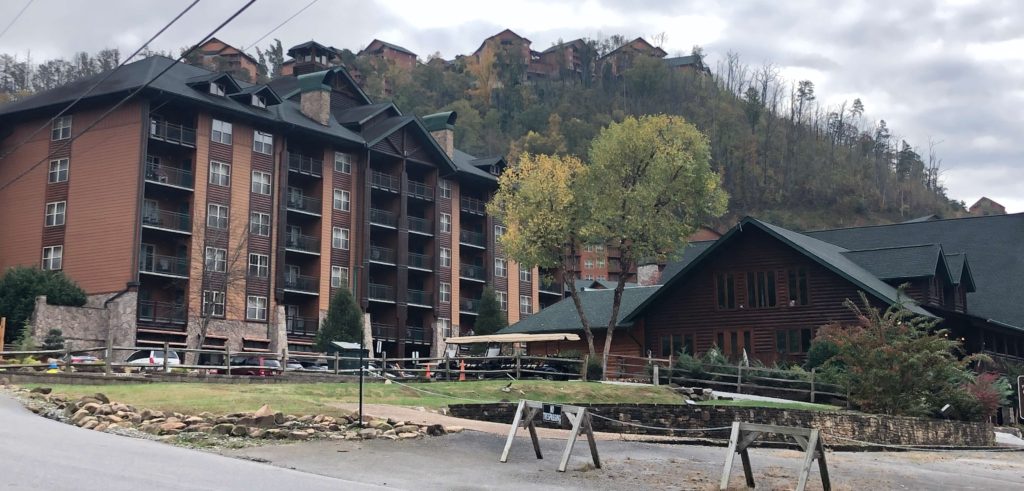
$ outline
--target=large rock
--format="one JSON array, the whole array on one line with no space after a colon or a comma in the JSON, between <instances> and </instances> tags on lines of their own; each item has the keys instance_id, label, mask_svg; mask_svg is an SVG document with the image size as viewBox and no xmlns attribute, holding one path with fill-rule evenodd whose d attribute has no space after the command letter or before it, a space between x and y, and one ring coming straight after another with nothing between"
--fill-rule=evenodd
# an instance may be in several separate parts
<instances>
[{"instance_id":1,"label":"large rock","mask_svg":"<svg viewBox=\"0 0 1024 491\"><path fill-rule=\"evenodd\" d=\"M168 421L159 425L161 435L162 434L174 434L178 433L181 429L185 428L187 425L179 421Z\"/></svg>"},{"instance_id":2,"label":"large rock","mask_svg":"<svg viewBox=\"0 0 1024 491\"><path fill-rule=\"evenodd\" d=\"M363 439L375 439L378 434L378 430L371 428L366 428L358 432L358 436Z\"/></svg>"},{"instance_id":3,"label":"large rock","mask_svg":"<svg viewBox=\"0 0 1024 491\"><path fill-rule=\"evenodd\" d=\"M446 433L445 429L442 425L438 424L430 425L426 427L426 433L431 436L441 436Z\"/></svg>"},{"instance_id":4,"label":"large rock","mask_svg":"<svg viewBox=\"0 0 1024 491\"><path fill-rule=\"evenodd\" d=\"M98 400L103 404L109 404L110 402L109 398L104 394L102 393L97 393L92 396L92 397Z\"/></svg>"},{"instance_id":5,"label":"large rock","mask_svg":"<svg viewBox=\"0 0 1024 491\"><path fill-rule=\"evenodd\" d=\"M239 425L235 425L231 430L229 435L239 437L247 436L250 430L245 426Z\"/></svg>"},{"instance_id":6,"label":"large rock","mask_svg":"<svg viewBox=\"0 0 1024 491\"><path fill-rule=\"evenodd\" d=\"M463 427L459 426L448 426L444 428L447 433L460 433L465 430L464 429Z\"/></svg>"},{"instance_id":7,"label":"large rock","mask_svg":"<svg viewBox=\"0 0 1024 491\"><path fill-rule=\"evenodd\" d=\"M265 417L275 415L268 404L265 404L258 409L258 410L254 412L252 416L255 418Z\"/></svg>"},{"instance_id":8,"label":"large rock","mask_svg":"<svg viewBox=\"0 0 1024 491\"><path fill-rule=\"evenodd\" d=\"M419 427L415 425L403 425L395 428L394 431L399 435L411 433L419 433Z\"/></svg>"},{"instance_id":9,"label":"large rock","mask_svg":"<svg viewBox=\"0 0 1024 491\"><path fill-rule=\"evenodd\" d=\"M48 387L36 387L30 390L31 395L32 394L45 394L43 395L49 394L52 392L52 388Z\"/></svg>"},{"instance_id":10,"label":"large rock","mask_svg":"<svg viewBox=\"0 0 1024 491\"><path fill-rule=\"evenodd\" d=\"M228 423L222 423L214 425L212 429L212 433L216 434L227 435L231 434L233 429L235 428L235 425Z\"/></svg>"},{"instance_id":11,"label":"large rock","mask_svg":"<svg viewBox=\"0 0 1024 491\"><path fill-rule=\"evenodd\" d=\"M312 435L304 431L293 431L288 433L288 438L294 440L308 440Z\"/></svg>"},{"instance_id":12,"label":"large rock","mask_svg":"<svg viewBox=\"0 0 1024 491\"><path fill-rule=\"evenodd\" d=\"M86 410L87 411L91 414L95 414L99 408L101 404L91 402L84 404L81 408L82 410Z\"/></svg>"},{"instance_id":13,"label":"large rock","mask_svg":"<svg viewBox=\"0 0 1024 491\"><path fill-rule=\"evenodd\" d=\"M77 425L83 419L90 416L89 412L83 409L79 409L72 415L70 419L72 423Z\"/></svg>"}]
</instances>

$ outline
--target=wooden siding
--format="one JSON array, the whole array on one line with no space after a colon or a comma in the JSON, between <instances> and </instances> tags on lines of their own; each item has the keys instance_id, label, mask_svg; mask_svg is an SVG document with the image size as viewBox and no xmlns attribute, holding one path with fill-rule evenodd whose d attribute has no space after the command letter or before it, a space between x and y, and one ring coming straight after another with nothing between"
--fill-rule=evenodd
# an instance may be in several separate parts
<instances>
[{"instance_id":1,"label":"wooden siding","mask_svg":"<svg viewBox=\"0 0 1024 491\"><path fill-rule=\"evenodd\" d=\"M45 206L45 195L39 191L47 186L49 159L50 129L48 125L32 137L17 150L0 160L0 185L9 183L20 175L18 180L0 192L0 238L0 270L19 265L37 266L41 264L43 217ZM28 121L15 127L13 133L0 142L0 155L9 152L47 122L48 118ZM68 176L74 176L75 164L71 162ZM29 167L42 160L41 164L29 171Z\"/></svg>"}]
</instances>

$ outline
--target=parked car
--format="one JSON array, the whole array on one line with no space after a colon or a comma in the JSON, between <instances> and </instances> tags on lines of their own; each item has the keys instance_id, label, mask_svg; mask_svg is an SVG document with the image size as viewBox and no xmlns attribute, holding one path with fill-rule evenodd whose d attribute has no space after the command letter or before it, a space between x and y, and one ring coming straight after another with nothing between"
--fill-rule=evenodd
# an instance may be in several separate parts
<instances>
[{"instance_id":1,"label":"parked car","mask_svg":"<svg viewBox=\"0 0 1024 491\"><path fill-rule=\"evenodd\" d=\"M302 362L301 364L302 370L306 371L325 372L330 370L327 365L321 364L314 362Z\"/></svg>"},{"instance_id":2,"label":"parked car","mask_svg":"<svg viewBox=\"0 0 1024 491\"><path fill-rule=\"evenodd\" d=\"M304 365L298 362L293 361L289 361L286 365L286 370L303 370L305 369Z\"/></svg>"},{"instance_id":3,"label":"parked car","mask_svg":"<svg viewBox=\"0 0 1024 491\"><path fill-rule=\"evenodd\" d=\"M104 362L94 355L80 354L78 355L71 355L63 357L61 361L64 364L71 363L73 371L90 372L97 372L103 370Z\"/></svg>"},{"instance_id":4,"label":"parked car","mask_svg":"<svg viewBox=\"0 0 1024 491\"><path fill-rule=\"evenodd\" d=\"M144 370L163 367L164 363L164 350L143 350L132 353L127 360L127 364L135 367L139 367ZM176 351L167 351L167 362L168 370L174 366L181 365L181 361Z\"/></svg>"},{"instance_id":5,"label":"parked car","mask_svg":"<svg viewBox=\"0 0 1024 491\"><path fill-rule=\"evenodd\" d=\"M259 356L243 356L241 357L232 357L230 361L232 375L267 376L272 376L280 374L283 370L280 361L269 357ZM217 373L226 374L226 369L217 369Z\"/></svg>"}]
</instances>

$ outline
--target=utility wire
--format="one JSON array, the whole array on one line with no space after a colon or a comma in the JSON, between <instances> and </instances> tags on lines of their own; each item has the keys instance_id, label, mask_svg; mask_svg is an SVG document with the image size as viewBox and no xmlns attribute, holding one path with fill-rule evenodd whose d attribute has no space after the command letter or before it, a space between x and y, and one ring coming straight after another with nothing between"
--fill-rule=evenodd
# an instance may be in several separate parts
<instances>
[{"instance_id":1,"label":"utility wire","mask_svg":"<svg viewBox=\"0 0 1024 491\"><path fill-rule=\"evenodd\" d=\"M35 0L29 0L25 5L4 29L0 33L0 38L2 38L8 31L17 21L21 16L33 2Z\"/></svg>"},{"instance_id":2,"label":"utility wire","mask_svg":"<svg viewBox=\"0 0 1024 491\"><path fill-rule=\"evenodd\" d=\"M201 0L195 0L183 10L179 14L144 43L130 55L123 60L117 67L108 71L83 93L54 116L40 126L12 148L0 155L0 160L16 151L28 142L37 134L42 131L47 127L52 126L53 122L62 116L84 98L91 94L96 88L112 76L117 69L124 66L137 55L145 49L159 36L175 23L185 14L195 6Z\"/></svg>"},{"instance_id":3,"label":"utility wire","mask_svg":"<svg viewBox=\"0 0 1024 491\"><path fill-rule=\"evenodd\" d=\"M258 43L289 22L304 11L320 0L313 0L305 6L294 14L253 42L241 50L244 51L250 49Z\"/></svg>"},{"instance_id":4,"label":"utility wire","mask_svg":"<svg viewBox=\"0 0 1024 491\"><path fill-rule=\"evenodd\" d=\"M178 58L174 60L166 67L145 83L130 93L105 112L78 134L69 139L64 145L68 145L97 125L116 110L131 99L188 56L201 45L211 38L221 29L250 7L257 0L249 0L249 1L206 36L199 42L181 54ZM0 187L0 191L2 191L22 178L44 162L50 158L49 152L48 154L28 168Z\"/></svg>"}]
</instances>

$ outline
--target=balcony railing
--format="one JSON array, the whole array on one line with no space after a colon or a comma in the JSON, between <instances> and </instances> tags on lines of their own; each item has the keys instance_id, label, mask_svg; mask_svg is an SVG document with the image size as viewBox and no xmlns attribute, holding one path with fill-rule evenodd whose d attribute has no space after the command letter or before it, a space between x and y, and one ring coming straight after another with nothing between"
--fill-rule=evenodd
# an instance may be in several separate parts
<instances>
[{"instance_id":1,"label":"balcony railing","mask_svg":"<svg viewBox=\"0 0 1024 491\"><path fill-rule=\"evenodd\" d=\"M292 275L286 274L283 283L284 289L310 293L318 293L318 278L312 276L298 275Z\"/></svg>"},{"instance_id":2,"label":"balcony railing","mask_svg":"<svg viewBox=\"0 0 1024 491\"><path fill-rule=\"evenodd\" d=\"M288 169L289 171L321 178L323 165L322 160L295 153L288 153Z\"/></svg>"},{"instance_id":3,"label":"balcony railing","mask_svg":"<svg viewBox=\"0 0 1024 491\"><path fill-rule=\"evenodd\" d=\"M150 130L150 136L155 139L161 140L172 143L194 147L196 143L196 129L182 124L172 123L158 119L151 119Z\"/></svg>"},{"instance_id":4,"label":"balcony railing","mask_svg":"<svg viewBox=\"0 0 1024 491\"><path fill-rule=\"evenodd\" d=\"M409 289L407 290L408 296L408 303L411 304L429 306L433 304L433 297L432 293L420 290Z\"/></svg>"},{"instance_id":5,"label":"balcony railing","mask_svg":"<svg viewBox=\"0 0 1024 491\"><path fill-rule=\"evenodd\" d=\"M286 234L285 244L287 249L299 250L300 251L318 253L320 250L320 241L318 237L299 234Z\"/></svg>"},{"instance_id":6,"label":"balcony railing","mask_svg":"<svg viewBox=\"0 0 1024 491\"><path fill-rule=\"evenodd\" d=\"M480 299L467 298L463 297L459 301L460 311L463 312L476 314L480 304Z\"/></svg>"},{"instance_id":7,"label":"balcony railing","mask_svg":"<svg viewBox=\"0 0 1024 491\"><path fill-rule=\"evenodd\" d=\"M461 205L461 210L464 212L480 215L485 215L486 211L486 204L484 201L470 197L462 197L460 201Z\"/></svg>"},{"instance_id":8,"label":"balcony railing","mask_svg":"<svg viewBox=\"0 0 1024 491\"><path fill-rule=\"evenodd\" d=\"M137 313L139 321L152 323L185 325L187 321L187 309L185 305L177 303L143 300L139 300Z\"/></svg>"},{"instance_id":9,"label":"balcony railing","mask_svg":"<svg viewBox=\"0 0 1024 491\"><path fill-rule=\"evenodd\" d=\"M486 274L485 269L481 266L468 264L460 264L460 270L459 274L460 278L465 278L482 281L486 281Z\"/></svg>"},{"instance_id":10,"label":"balcony railing","mask_svg":"<svg viewBox=\"0 0 1024 491\"><path fill-rule=\"evenodd\" d=\"M431 220L417 217L410 217L408 219L408 227L410 232L414 232L433 235L433 224Z\"/></svg>"},{"instance_id":11,"label":"balcony railing","mask_svg":"<svg viewBox=\"0 0 1024 491\"><path fill-rule=\"evenodd\" d=\"M412 180L408 180L408 195L412 197L424 200L431 201L434 199L434 193L432 188L421 182Z\"/></svg>"},{"instance_id":12,"label":"balcony railing","mask_svg":"<svg viewBox=\"0 0 1024 491\"><path fill-rule=\"evenodd\" d=\"M483 233L462 229L460 232L460 243L474 246L484 248L486 247L486 237Z\"/></svg>"},{"instance_id":13,"label":"balcony railing","mask_svg":"<svg viewBox=\"0 0 1024 491\"><path fill-rule=\"evenodd\" d=\"M370 249L369 260L372 262L395 264L395 259L396 255L394 249L378 246L371 245Z\"/></svg>"},{"instance_id":14,"label":"balcony railing","mask_svg":"<svg viewBox=\"0 0 1024 491\"><path fill-rule=\"evenodd\" d=\"M186 258L163 255L141 253L140 259L139 270L142 272L185 277L189 276L188 258Z\"/></svg>"},{"instance_id":15,"label":"balcony railing","mask_svg":"<svg viewBox=\"0 0 1024 491\"><path fill-rule=\"evenodd\" d=\"M188 214L156 209L143 210L142 221L143 227L152 227L190 233L192 229L191 216Z\"/></svg>"},{"instance_id":16,"label":"balcony railing","mask_svg":"<svg viewBox=\"0 0 1024 491\"><path fill-rule=\"evenodd\" d=\"M408 253L408 267L413 268L428 270L433 270L432 256L418 253Z\"/></svg>"},{"instance_id":17,"label":"balcony railing","mask_svg":"<svg viewBox=\"0 0 1024 491\"><path fill-rule=\"evenodd\" d=\"M372 322L371 325L372 334L375 339L396 340L398 331L396 326L394 325L378 322Z\"/></svg>"},{"instance_id":18,"label":"balcony railing","mask_svg":"<svg viewBox=\"0 0 1024 491\"><path fill-rule=\"evenodd\" d=\"M287 209L320 215L321 213L321 200L313 197L295 193L289 193L287 197Z\"/></svg>"},{"instance_id":19,"label":"balcony railing","mask_svg":"<svg viewBox=\"0 0 1024 491\"><path fill-rule=\"evenodd\" d=\"M311 337L316 335L319 325L319 319L310 317L290 316L286 316L286 334L292 336Z\"/></svg>"},{"instance_id":20,"label":"balcony railing","mask_svg":"<svg viewBox=\"0 0 1024 491\"><path fill-rule=\"evenodd\" d=\"M145 181L149 182L174 186L190 189L194 189L194 178L192 172L187 169L183 169L164 165L149 163L146 167Z\"/></svg>"},{"instance_id":21,"label":"balcony railing","mask_svg":"<svg viewBox=\"0 0 1024 491\"><path fill-rule=\"evenodd\" d=\"M419 344L432 344L433 338L433 330L427 327L415 326L406 326L406 341Z\"/></svg>"},{"instance_id":22,"label":"balcony railing","mask_svg":"<svg viewBox=\"0 0 1024 491\"><path fill-rule=\"evenodd\" d=\"M395 295L394 288L388 285L381 284L369 283L368 286L368 298L372 300L376 300L390 302L395 302Z\"/></svg>"},{"instance_id":23,"label":"balcony railing","mask_svg":"<svg viewBox=\"0 0 1024 491\"><path fill-rule=\"evenodd\" d=\"M396 193L400 193L400 180L399 178L383 172L374 170L370 170L371 186L380 189Z\"/></svg>"},{"instance_id":24,"label":"balcony railing","mask_svg":"<svg viewBox=\"0 0 1024 491\"><path fill-rule=\"evenodd\" d=\"M539 291L558 295L562 295L561 291L562 287L561 283L550 280L545 280L541 282L539 287Z\"/></svg>"},{"instance_id":25,"label":"balcony railing","mask_svg":"<svg viewBox=\"0 0 1024 491\"><path fill-rule=\"evenodd\" d=\"M371 224L385 226L394 228L397 227L397 218L394 213L384 210L372 208L370 210L370 220Z\"/></svg>"}]
</instances>

